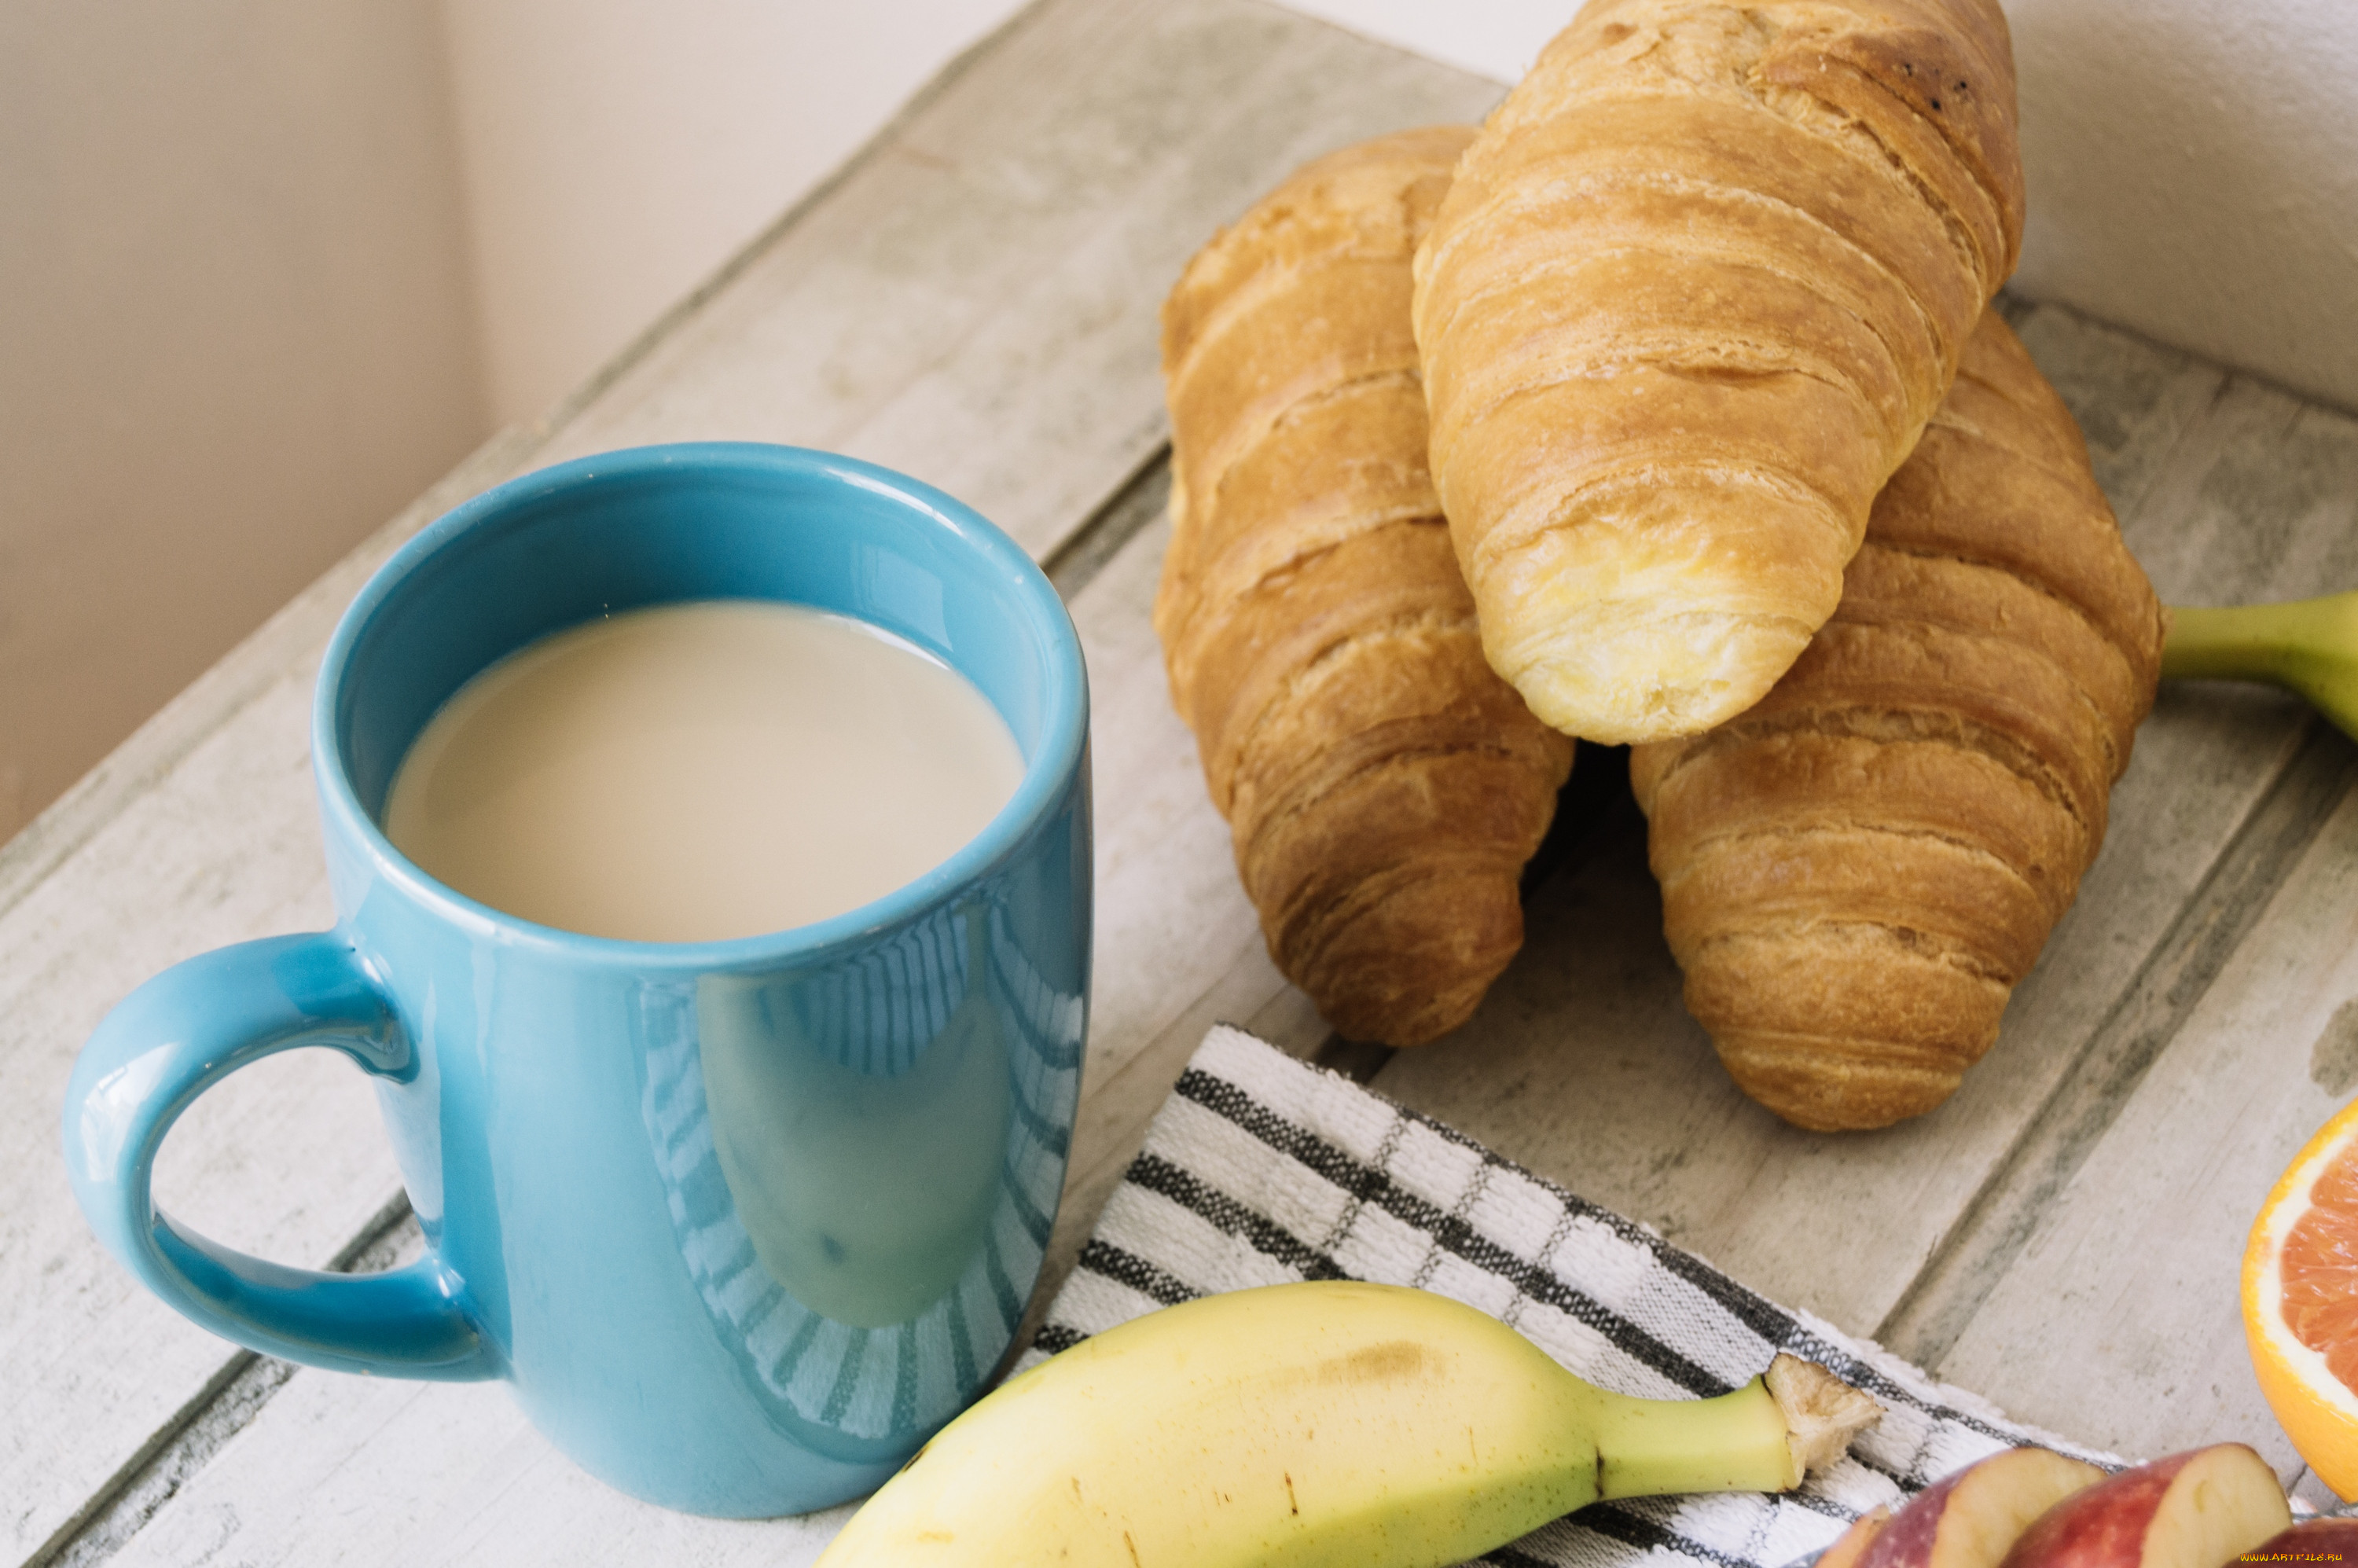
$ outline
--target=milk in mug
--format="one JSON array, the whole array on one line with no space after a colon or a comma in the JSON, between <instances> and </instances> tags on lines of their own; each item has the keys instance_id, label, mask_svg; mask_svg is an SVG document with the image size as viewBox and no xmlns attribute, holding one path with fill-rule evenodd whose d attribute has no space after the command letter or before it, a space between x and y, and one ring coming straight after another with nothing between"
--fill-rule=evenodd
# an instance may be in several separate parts
<instances>
[{"instance_id":1,"label":"milk in mug","mask_svg":"<svg viewBox=\"0 0 2358 1568\"><path fill-rule=\"evenodd\" d=\"M1011 798L1024 764L1006 721L967 678L911 644L865 622L777 601L722 599L629 611L548 635L480 673L442 706L410 747L389 793L382 826L394 845L428 873L468 897L528 921L585 935L654 942L710 941L778 931L841 914L912 881L968 843Z\"/></svg>"}]
</instances>

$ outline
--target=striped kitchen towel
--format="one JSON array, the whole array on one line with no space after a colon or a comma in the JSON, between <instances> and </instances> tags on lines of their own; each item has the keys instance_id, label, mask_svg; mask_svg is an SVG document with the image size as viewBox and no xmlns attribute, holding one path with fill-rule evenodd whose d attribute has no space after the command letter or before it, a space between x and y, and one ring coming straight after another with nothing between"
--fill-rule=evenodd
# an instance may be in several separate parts
<instances>
[{"instance_id":1,"label":"striped kitchen towel","mask_svg":"<svg viewBox=\"0 0 2358 1568\"><path fill-rule=\"evenodd\" d=\"M2036 1443L2116 1466L2120 1462L2009 1421L1992 1406L1814 1318L1764 1300L1643 1227L1576 1198L1444 1126L1225 1025L1212 1030L1152 1125L1143 1150L1113 1195L1026 1358L1033 1361L1162 1305L1228 1290L1297 1280L1346 1278L1425 1288L1474 1305L1509 1323L1573 1372L1612 1390L1656 1398L1717 1395L1759 1373L1780 1348L1817 1362L1876 1396L1887 1413L1845 1458L1790 1496L1723 1495L1595 1504L1483 1559L1498 1564L1599 1567L1683 1561L1714 1568L1779 1568L1823 1549L1856 1514L1919 1489L1986 1453Z\"/></svg>"}]
</instances>

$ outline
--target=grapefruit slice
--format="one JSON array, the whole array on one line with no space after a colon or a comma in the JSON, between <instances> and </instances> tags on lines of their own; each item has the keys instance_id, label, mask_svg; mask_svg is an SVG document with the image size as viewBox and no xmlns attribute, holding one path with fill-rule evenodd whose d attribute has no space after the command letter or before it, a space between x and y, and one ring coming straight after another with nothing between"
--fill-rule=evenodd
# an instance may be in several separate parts
<instances>
[{"instance_id":1,"label":"grapefruit slice","mask_svg":"<svg viewBox=\"0 0 2358 1568\"><path fill-rule=\"evenodd\" d=\"M2353 1101L2321 1129L2285 1172L2255 1218L2242 1269L2242 1308L2251 1356L2263 1394L2300 1454L2322 1481L2345 1500L2358 1499L2358 1101Z\"/></svg>"}]
</instances>

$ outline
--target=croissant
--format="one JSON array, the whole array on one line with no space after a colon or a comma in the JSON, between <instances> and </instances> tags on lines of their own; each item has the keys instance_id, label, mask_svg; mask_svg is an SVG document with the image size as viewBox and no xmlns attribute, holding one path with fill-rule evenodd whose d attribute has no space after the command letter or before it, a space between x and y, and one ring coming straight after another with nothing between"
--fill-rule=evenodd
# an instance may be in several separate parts
<instances>
[{"instance_id":1,"label":"croissant","mask_svg":"<svg viewBox=\"0 0 2358 1568\"><path fill-rule=\"evenodd\" d=\"M1231 824L1238 866L1275 963L1346 1036L1404 1046L1427 1041L1462 1022L1522 942L1518 875L1543 836L1571 763L1572 743L1538 722L1489 667L1425 464L1425 411L1408 315L1411 253L1471 128L1440 127L1386 137L1324 157L1296 174L1193 258L1163 308L1163 354L1173 433L1171 537L1154 611L1174 705L1195 732L1211 797Z\"/></svg>"},{"instance_id":2,"label":"croissant","mask_svg":"<svg viewBox=\"0 0 2358 1568\"><path fill-rule=\"evenodd\" d=\"M1744 1092L1790 1121L1812 1130L1874 1128L1933 1108L1996 1037L2001 1013L2102 845L2110 788L2127 764L2135 729L2153 702L2165 622L2152 588L2123 544L2071 416L1995 310L1967 344L1961 373L1913 455L1879 496L1835 615L1759 706L1708 734L1634 748L1631 783L1646 815L1669 942L1685 974L1685 999Z\"/></svg>"},{"instance_id":3,"label":"croissant","mask_svg":"<svg viewBox=\"0 0 2358 1568\"><path fill-rule=\"evenodd\" d=\"M1431 468L1480 613L1488 659L1552 726L1604 742L1660 740L1708 729L1756 702L1833 611L1877 492L1909 452L1946 389L1976 317L2015 265L2023 219L2010 43L1997 0L1591 0L1493 114L1470 148L1416 258L1413 310L1431 415Z\"/></svg>"}]
</instances>

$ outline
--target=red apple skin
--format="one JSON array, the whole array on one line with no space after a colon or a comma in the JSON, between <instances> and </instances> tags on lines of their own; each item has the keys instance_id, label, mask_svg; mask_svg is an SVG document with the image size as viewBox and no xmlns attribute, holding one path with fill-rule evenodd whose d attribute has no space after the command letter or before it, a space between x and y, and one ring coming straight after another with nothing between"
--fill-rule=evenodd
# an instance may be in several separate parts
<instances>
[{"instance_id":1,"label":"red apple skin","mask_svg":"<svg viewBox=\"0 0 2358 1568\"><path fill-rule=\"evenodd\" d=\"M2250 1564L2270 1562L2358 1563L2358 1519L2335 1518L2312 1519L2294 1526L2236 1559L2238 1563Z\"/></svg>"},{"instance_id":2,"label":"red apple skin","mask_svg":"<svg viewBox=\"0 0 2358 1568\"><path fill-rule=\"evenodd\" d=\"M2273 1496L2279 1519L2289 1519L2273 1473L2247 1445L2227 1444L2185 1452L2116 1475L2062 1501L2034 1523L2007 1554L2001 1568L2164 1568L2148 1561L2147 1549L2154 1523L2180 1473L2200 1459L2210 1471L2242 1469ZM2205 1564L2181 1564L2180 1568L2225 1568L2226 1561Z\"/></svg>"},{"instance_id":3,"label":"red apple skin","mask_svg":"<svg viewBox=\"0 0 2358 1568\"><path fill-rule=\"evenodd\" d=\"M2039 1448L2016 1448L1993 1454L1942 1479L1912 1498L1868 1543L1857 1561L1857 1568L1995 1568L2018 1531L2062 1499L2104 1478L2100 1468Z\"/></svg>"},{"instance_id":4,"label":"red apple skin","mask_svg":"<svg viewBox=\"0 0 2358 1568\"><path fill-rule=\"evenodd\" d=\"M2008 1553L2002 1568L2060 1568L2065 1564L2093 1568L2136 1568L2141 1563L2146 1530L2173 1479L2201 1449L2164 1458L2115 1476L2058 1505L2034 1523Z\"/></svg>"},{"instance_id":5,"label":"red apple skin","mask_svg":"<svg viewBox=\"0 0 2358 1568\"><path fill-rule=\"evenodd\" d=\"M1971 1464L1942 1481L1934 1481L1910 1499L1873 1539L1858 1561L1858 1568L1919 1568L1931 1561L1931 1548L1941 1536L1941 1516L1948 1508L1948 1495L1956 1491L1958 1483L1974 1473Z\"/></svg>"},{"instance_id":6,"label":"red apple skin","mask_svg":"<svg viewBox=\"0 0 2358 1568\"><path fill-rule=\"evenodd\" d=\"M1952 1492L1976 1466L1969 1466L1924 1489L1908 1501L1870 1541L1862 1555L1858 1568L1922 1568L1930 1563L1936 1543L1940 1523Z\"/></svg>"}]
</instances>

